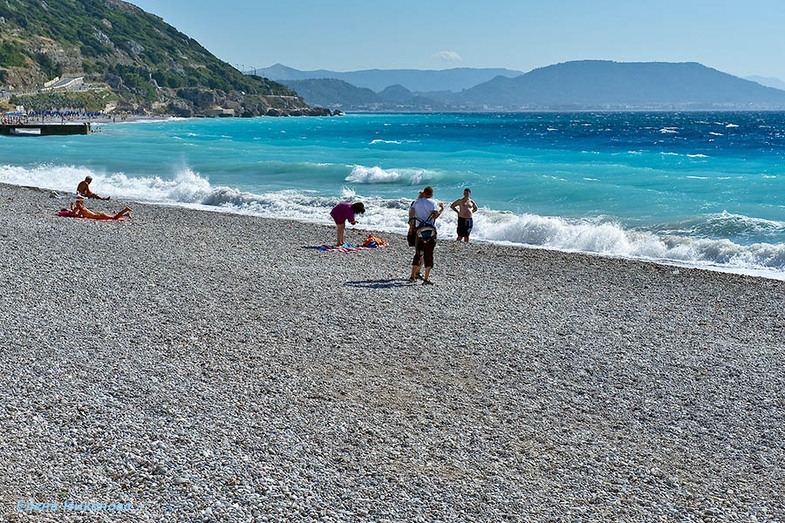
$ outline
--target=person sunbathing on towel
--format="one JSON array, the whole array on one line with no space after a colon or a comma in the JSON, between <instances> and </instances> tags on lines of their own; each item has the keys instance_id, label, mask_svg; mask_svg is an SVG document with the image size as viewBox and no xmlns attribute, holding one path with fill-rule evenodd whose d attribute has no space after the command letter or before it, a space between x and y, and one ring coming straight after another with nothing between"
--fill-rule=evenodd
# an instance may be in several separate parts
<instances>
[{"instance_id":1,"label":"person sunbathing on towel","mask_svg":"<svg viewBox=\"0 0 785 523\"><path fill-rule=\"evenodd\" d=\"M88 210L86 207L83 200L77 200L71 207L74 216L80 218L99 220L119 220L125 217L130 217L131 208L127 207L114 216L104 212Z\"/></svg>"}]
</instances>

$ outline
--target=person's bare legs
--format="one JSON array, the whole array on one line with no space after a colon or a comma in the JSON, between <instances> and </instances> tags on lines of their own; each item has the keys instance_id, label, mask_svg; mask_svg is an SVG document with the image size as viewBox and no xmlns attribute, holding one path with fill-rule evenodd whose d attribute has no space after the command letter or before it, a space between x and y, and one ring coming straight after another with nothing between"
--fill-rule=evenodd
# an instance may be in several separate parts
<instances>
[{"instance_id":1,"label":"person's bare legs","mask_svg":"<svg viewBox=\"0 0 785 523\"><path fill-rule=\"evenodd\" d=\"M345 232L346 225L347 224L344 223L340 224L336 224L337 230L337 241L336 246L340 246L344 244Z\"/></svg>"},{"instance_id":2,"label":"person's bare legs","mask_svg":"<svg viewBox=\"0 0 785 523\"><path fill-rule=\"evenodd\" d=\"M132 209L128 207L126 207L113 217L114 220L118 220L124 217L129 216L130 218L130 213Z\"/></svg>"}]
</instances>

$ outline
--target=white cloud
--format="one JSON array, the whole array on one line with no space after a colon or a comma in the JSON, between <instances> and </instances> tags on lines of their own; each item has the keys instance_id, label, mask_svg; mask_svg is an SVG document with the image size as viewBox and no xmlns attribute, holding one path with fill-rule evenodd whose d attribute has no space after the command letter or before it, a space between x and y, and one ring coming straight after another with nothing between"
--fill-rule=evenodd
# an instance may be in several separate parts
<instances>
[{"instance_id":1,"label":"white cloud","mask_svg":"<svg viewBox=\"0 0 785 523\"><path fill-rule=\"evenodd\" d=\"M462 62L463 60L459 54L454 51L439 51L433 55L438 58L444 61L457 62Z\"/></svg>"}]
</instances>

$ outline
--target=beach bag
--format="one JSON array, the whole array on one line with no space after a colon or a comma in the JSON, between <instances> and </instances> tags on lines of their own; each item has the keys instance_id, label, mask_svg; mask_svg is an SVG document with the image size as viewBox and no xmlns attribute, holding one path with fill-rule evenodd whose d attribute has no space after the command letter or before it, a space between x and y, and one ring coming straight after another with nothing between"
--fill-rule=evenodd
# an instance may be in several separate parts
<instances>
[{"instance_id":1,"label":"beach bag","mask_svg":"<svg viewBox=\"0 0 785 523\"><path fill-rule=\"evenodd\" d=\"M426 223L416 229L416 236L423 241L435 240L437 235L437 231L434 225L428 224Z\"/></svg>"},{"instance_id":2,"label":"beach bag","mask_svg":"<svg viewBox=\"0 0 785 523\"><path fill-rule=\"evenodd\" d=\"M371 248L384 247L388 244L386 241L380 238L376 237L372 235L369 235L363 244L363 247Z\"/></svg>"},{"instance_id":3,"label":"beach bag","mask_svg":"<svg viewBox=\"0 0 785 523\"><path fill-rule=\"evenodd\" d=\"M418 218L414 218L421 223L419 225L415 231L416 237L424 241L428 241L435 240L437 235L437 231L433 222L439 214L438 212L434 210L429 215L427 220L423 221Z\"/></svg>"}]
</instances>

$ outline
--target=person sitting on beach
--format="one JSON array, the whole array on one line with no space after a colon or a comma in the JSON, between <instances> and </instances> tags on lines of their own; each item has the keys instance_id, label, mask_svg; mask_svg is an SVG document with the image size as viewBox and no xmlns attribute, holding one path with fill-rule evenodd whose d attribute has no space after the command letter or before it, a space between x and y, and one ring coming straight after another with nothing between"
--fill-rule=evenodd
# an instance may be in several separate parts
<instances>
[{"instance_id":1,"label":"person sitting on beach","mask_svg":"<svg viewBox=\"0 0 785 523\"><path fill-rule=\"evenodd\" d=\"M110 197L101 197L95 193L91 191L89 185L92 181L92 177L88 176L83 181L78 184L77 189L77 194L87 198L99 199L104 200L110 200Z\"/></svg>"},{"instance_id":2,"label":"person sitting on beach","mask_svg":"<svg viewBox=\"0 0 785 523\"><path fill-rule=\"evenodd\" d=\"M473 227L473 215L478 209L477 204L470 198L471 190L465 187L463 198L457 200L450 205L450 208L458 214L457 235L457 242L463 238L467 244L469 240L469 235Z\"/></svg>"},{"instance_id":3,"label":"person sitting on beach","mask_svg":"<svg viewBox=\"0 0 785 523\"><path fill-rule=\"evenodd\" d=\"M336 246L342 246L344 243L344 239L346 224L347 221L354 225L358 223L355 217L355 213L364 214L365 211L364 204L360 202L352 203L345 202L347 203L340 203L331 210L330 214L337 226L337 241Z\"/></svg>"},{"instance_id":4,"label":"person sitting on beach","mask_svg":"<svg viewBox=\"0 0 785 523\"><path fill-rule=\"evenodd\" d=\"M112 215L104 212L88 210L86 207L83 200L77 200L76 203L71 205L71 210L74 217L97 220L119 220L126 217L130 217L131 208L126 207L115 215Z\"/></svg>"}]
</instances>

